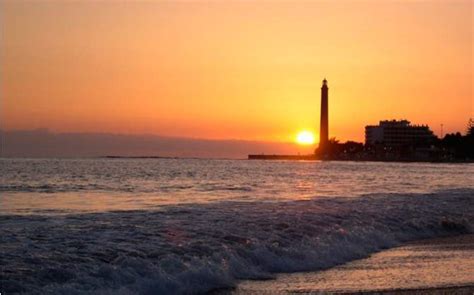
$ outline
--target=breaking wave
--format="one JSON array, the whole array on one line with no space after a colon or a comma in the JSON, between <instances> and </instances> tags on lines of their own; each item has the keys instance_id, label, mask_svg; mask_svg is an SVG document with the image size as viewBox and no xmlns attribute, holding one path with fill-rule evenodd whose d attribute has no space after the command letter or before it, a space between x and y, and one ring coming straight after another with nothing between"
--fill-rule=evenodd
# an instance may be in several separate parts
<instances>
[{"instance_id":1,"label":"breaking wave","mask_svg":"<svg viewBox=\"0 0 474 295\"><path fill-rule=\"evenodd\" d=\"M424 194L373 194L359 197L319 198L298 201L256 202L226 201L200 204L164 206L158 210L122 211L54 216L28 215L0 215L1 225L0 263L2 267L1 286L6 295L17 292L63 294L178 294L203 293L220 288L231 288L239 279L258 279L271 278L275 273L325 269L410 240L468 232L473 232L474 210L474 189L456 189Z\"/></svg>"}]
</instances>

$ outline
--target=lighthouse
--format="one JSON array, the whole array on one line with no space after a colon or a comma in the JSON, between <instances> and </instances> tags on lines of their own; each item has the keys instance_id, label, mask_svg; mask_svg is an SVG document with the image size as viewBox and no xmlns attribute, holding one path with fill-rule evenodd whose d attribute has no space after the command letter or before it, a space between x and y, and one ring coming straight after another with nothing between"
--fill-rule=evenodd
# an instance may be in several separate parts
<instances>
[{"instance_id":1,"label":"lighthouse","mask_svg":"<svg viewBox=\"0 0 474 295\"><path fill-rule=\"evenodd\" d=\"M324 79L323 84L321 88L321 102L320 125L320 134L319 151L323 152L327 150L328 140L329 140L328 127L328 90L327 81L328 80Z\"/></svg>"}]
</instances>

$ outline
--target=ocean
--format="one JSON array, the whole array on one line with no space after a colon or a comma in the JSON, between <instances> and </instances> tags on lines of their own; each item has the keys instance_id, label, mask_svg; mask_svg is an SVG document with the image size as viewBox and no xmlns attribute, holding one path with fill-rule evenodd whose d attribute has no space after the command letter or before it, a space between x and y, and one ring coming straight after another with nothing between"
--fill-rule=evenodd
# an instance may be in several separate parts
<instances>
[{"instance_id":1,"label":"ocean","mask_svg":"<svg viewBox=\"0 0 474 295\"><path fill-rule=\"evenodd\" d=\"M474 232L474 164L389 163L375 162L314 162L190 159L0 159L0 293L5 294L24 293L45 294L195 294L234 287L240 280L256 280L273 278L277 273L301 272L326 269L411 240Z\"/></svg>"}]
</instances>

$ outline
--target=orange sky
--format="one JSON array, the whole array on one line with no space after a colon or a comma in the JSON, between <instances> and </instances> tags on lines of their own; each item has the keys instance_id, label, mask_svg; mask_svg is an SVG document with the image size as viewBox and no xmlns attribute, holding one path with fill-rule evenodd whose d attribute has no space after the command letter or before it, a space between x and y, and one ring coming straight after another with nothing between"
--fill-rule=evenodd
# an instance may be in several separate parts
<instances>
[{"instance_id":1,"label":"orange sky","mask_svg":"<svg viewBox=\"0 0 474 295\"><path fill-rule=\"evenodd\" d=\"M48 128L55 131L134 133L149 133L183 137L280 141L292 140L300 129L319 130L320 81L326 76L329 82L330 120L330 136L343 140L363 140L365 124L375 124L381 119L410 119L413 123L428 124L438 134L442 122L445 132L464 131L469 117L473 117L473 1L465 1L231 1L198 2L124 1L1 1L1 129L16 129Z\"/></svg>"}]
</instances>

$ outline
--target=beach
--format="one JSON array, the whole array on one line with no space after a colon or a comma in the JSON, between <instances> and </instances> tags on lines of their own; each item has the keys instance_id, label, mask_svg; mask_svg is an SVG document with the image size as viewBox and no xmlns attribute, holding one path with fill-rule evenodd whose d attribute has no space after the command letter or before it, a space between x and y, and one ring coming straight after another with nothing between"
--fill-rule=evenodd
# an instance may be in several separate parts
<instances>
[{"instance_id":1,"label":"beach","mask_svg":"<svg viewBox=\"0 0 474 295\"><path fill-rule=\"evenodd\" d=\"M343 294L474 294L474 234L456 236L421 240L407 243L401 246L375 253L367 258L354 261L323 271L302 273L284 274L278 275L275 280L257 281L243 281L231 294L269 294L282 293L313 294L320 293Z\"/></svg>"},{"instance_id":2,"label":"beach","mask_svg":"<svg viewBox=\"0 0 474 295\"><path fill-rule=\"evenodd\" d=\"M0 266L0 293L8 294L204 294L218 290L246 293L331 292L345 292L435 288L468 287L473 284L466 275L472 273L472 237L458 243L430 248L432 244L406 244L424 239L473 233L474 215L474 189L471 177L474 173L474 166L466 164L316 162L176 159L0 159ZM440 277L435 274L438 269L444 270Z\"/></svg>"}]
</instances>

